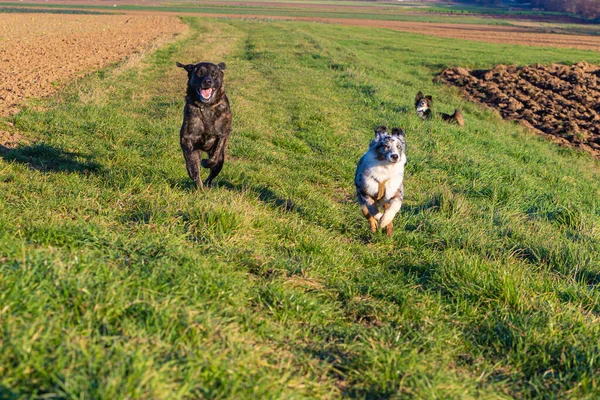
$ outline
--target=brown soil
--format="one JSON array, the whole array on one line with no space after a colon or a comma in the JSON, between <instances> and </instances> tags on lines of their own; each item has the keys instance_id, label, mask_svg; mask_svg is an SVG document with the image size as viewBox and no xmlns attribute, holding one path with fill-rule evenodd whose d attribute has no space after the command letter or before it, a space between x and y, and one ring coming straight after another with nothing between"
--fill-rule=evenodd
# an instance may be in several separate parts
<instances>
[{"instance_id":1,"label":"brown soil","mask_svg":"<svg viewBox=\"0 0 600 400\"><path fill-rule=\"evenodd\" d=\"M22 135L16 132L12 133L0 130L0 152L6 151L6 150L17 147L20 144L29 143L30 141Z\"/></svg>"},{"instance_id":2,"label":"brown soil","mask_svg":"<svg viewBox=\"0 0 600 400\"><path fill-rule=\"evenodd\" d=\"M600 67L582 62L571 66L554 64L549 66L537 65L522 67L499 65L490 70L469 70L462 68L447 69L436 79L449 84L459 86L468 99L482 103L499 111L503 118L520 121L523 125L536 130L552 138L557 142L586 150L600 158Z\"/></svg>"},{"instance_id":3,"label":"brown soil","mask_svg":"<svg viewBox=\"0 0 600 400\"><path fill-rule=\"evenodd\" d=\"M54 92L59 84L66 82L71 78L91 70L98 69L121 60L131 54L142 50L151 42L183 32L188 27L175 17L165 16L97 15L9 14L3 14L0 20L0 116L16 112L24 99L31 97L44 97Z\"/></svg>"}]
</instances>

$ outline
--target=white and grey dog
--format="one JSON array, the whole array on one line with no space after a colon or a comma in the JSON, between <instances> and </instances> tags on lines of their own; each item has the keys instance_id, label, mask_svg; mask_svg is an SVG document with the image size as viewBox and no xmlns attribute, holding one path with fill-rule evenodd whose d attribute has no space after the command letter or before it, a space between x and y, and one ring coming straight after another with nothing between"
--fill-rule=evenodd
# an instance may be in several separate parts
<instances>
[{"instance_id":1,"label":"white and grey dog","mask_svg":"<svg viewBox=\"0 0 600 400\"><path fill-rule=\"evenodd\" d=\"M398 128L393 128L390 135L385 126L379 126L375 131L375 138L371 141L368 151L363 155L358 164L355 176L355 183L359 203L364 216L368 219L372 233L377 230L378 222L381 228L386 228L387 235L391 237L393 230L393 218L399 211L402 204L404 192L403 178L405 165L407 161L405 153L405 134L403 130ZM382 207L384 212L379 211Z\"/></svg>"}]
</instances>

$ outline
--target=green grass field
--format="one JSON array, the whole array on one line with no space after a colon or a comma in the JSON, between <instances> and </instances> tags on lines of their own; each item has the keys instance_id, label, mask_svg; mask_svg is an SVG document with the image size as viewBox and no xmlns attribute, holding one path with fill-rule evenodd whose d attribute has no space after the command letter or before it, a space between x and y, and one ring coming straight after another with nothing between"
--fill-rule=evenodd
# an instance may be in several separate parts
<instances>
[{"instance_id":1,"label":"green grass field","mask_svg":"<svg viewBox=\"0 0 600 400\"><path fill-rule=\"evenodd\" d=\"M446 66L488 67L497 63L600 62L600 53L548 48L509 46L435 38L392 31L322 24L187 18L192 34L137 61L110 68L82 78L54 97L31 102L20 114L0 121L0 128L18 131L36 141L0 152L0 398L143 399L457 398L597 398L599 394L600 236L599 163L587 155L559 147L463 100L455 91L432 83L433 76ZM226 85L235 118L228 160L213 189L193 190L178 144L186 76L174 63L201 61L227 62ZM378 124L403 127L407 131L408 157L405 204L396 218L394 237L370 233L354 198L353 173ZM416 118L411 104L418 89L435 96L438 111L463 108L468 126L462 128Z\"/></svg>"}]
</instances>

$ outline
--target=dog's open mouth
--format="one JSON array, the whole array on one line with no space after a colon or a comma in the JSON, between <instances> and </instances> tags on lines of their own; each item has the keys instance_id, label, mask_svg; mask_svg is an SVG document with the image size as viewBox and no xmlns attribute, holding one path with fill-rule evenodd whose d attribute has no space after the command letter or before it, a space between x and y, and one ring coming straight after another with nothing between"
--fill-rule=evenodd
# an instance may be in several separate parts
<instances>
[{"instance_id":1,"label":"dog's open mouth","mask_svg":"<svg viewBox=\"0 0 600 400\"><path fill-rule=\"evenodd\" d=\"M212 88L208 88L206 89L202 89L200 90L200 94L203 100L209 100L211 97L213 93L213 89Z\"/></svg>"}]
</instances>

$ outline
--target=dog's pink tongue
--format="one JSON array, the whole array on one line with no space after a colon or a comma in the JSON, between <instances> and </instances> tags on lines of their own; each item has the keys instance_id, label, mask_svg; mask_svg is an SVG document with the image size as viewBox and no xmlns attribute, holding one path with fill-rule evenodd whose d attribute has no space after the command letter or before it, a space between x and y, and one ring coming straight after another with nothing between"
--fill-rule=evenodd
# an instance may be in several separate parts
<instances>
[{"instance_id":1,"label":"dog's pink tongue","mask_svg":"<svg viewBox=\"0 0 600 400\"><path fill-rule=\"evenodd\" d=\"M211 96L212 92L212 88L207 88L209 89L202 89L201 92L202 97L207 98L209 98Z\"/></svg>"}]
</instances>

